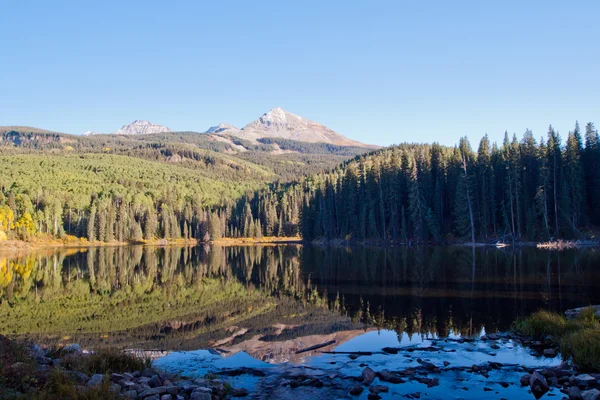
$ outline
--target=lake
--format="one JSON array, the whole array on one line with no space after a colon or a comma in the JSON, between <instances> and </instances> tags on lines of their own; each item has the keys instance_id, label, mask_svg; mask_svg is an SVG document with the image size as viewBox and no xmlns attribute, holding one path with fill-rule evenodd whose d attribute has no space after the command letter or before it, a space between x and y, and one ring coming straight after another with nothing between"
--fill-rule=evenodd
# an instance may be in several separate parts
<instances>
[{"instance_id":1,"label":"lake","mask_svg":"<svg viewBox=\"0 0 600 400\"><path fill-rule=\"evenodd\" d=\"M92 347L109 346L174 350L203 348L228 336L234 325L248 330L235 338L239 342L260 332L274 335L280 325L295 326L282 331L285 338L369 328L390 329L398 333L446 336L453 332L466 335L507 330L516 318L542 308L559 311L583 305L599 303L600 253L595 250L553 252L528 248L517 250L508 249L447 247L327 248L282 245L227 247L212 246L190 247L147 247L139 246L41 250L18 256L0 256L0 310L3 322L0 328L2 334L25 335L50 342L77 338Z\"/></svg>"},{"instance_id":2,"label":"lake","mask_svg":"<svg viewBox=\"0 0 600 400\"><path fill-rule=\"evenodd\" d=\"M600 302L597 288L600 281L600 253L593 249L556 252L530 248L512 249L448 247L330 248L294 245L232 246L165 247L135 246L40 250L19 255L0 255L0 334L34 339L47 345L77 343L90 350L108 347L132 350L157 359L157 366L198 376L217 368L244 366L303 365L326 370L340 365L335 352L377 352L386 346L426 348L446 343L443 352L454 351L453 362L469 365L491 359L534 366L559 362L544 360L506 340L498 350L483 346L470 349L455 346L458 340L509 330L513 320L542 308L557 311ZM345 373L360 367L343 363ZM374 358L371 363L389 363L389 359ZM254 384L248 380L240 382L246 386ZM448 390L443 384L438 390Z\"/></svg>"}]
</instances>

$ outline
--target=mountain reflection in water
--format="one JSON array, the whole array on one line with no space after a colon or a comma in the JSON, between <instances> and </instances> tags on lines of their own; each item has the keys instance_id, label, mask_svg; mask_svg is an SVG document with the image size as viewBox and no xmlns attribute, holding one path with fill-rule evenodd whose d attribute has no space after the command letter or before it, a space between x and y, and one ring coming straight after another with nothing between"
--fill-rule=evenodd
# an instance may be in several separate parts
<instances>
[{"instance_id":1,"label":"mountain reflection in water","mask_svg":"<svg viewBox=\"0 0 600 400\"><path fill-rule=\"evenodd\" d=\"M515 318L542 308L559 311L600 301L595 289L600 281L598 252L594 250L554 252L531 249L461 248L457 247L329 248L292 245L227 247L213 246L185 247L163 247L135 246L61 250L41 250L22 255L0 256L0 334L27 336L43 343L78 342L90 348L107 347L173 350L191 350L213 347L225 352L245 351L262 360L287 361L301 348L334 340L338 345L368 330L383 329L395 331L398 336L445 337L450 334L469 335L508 329Z\"/></svg>"}]
</instances>

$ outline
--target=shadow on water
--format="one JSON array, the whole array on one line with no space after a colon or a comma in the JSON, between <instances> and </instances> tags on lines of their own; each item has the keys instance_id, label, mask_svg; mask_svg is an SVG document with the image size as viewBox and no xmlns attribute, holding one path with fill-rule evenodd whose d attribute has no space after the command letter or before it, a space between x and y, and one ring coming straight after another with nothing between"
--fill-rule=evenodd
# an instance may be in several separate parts
<instances>
[{"instance_id":1,"label":"shadow on water","mask_svg":"<svg viewBox=\"0 0 600 400\"><path fill-rule=\"evenodd\" d=\"M508 329L515 318L542 308L561 311L567 308L600 302L595 289L600 275L594 266L599 264L600 256L596 250L554 252L529 249L462 248L458 247L324 248L287 245L283 246L228 247L210 246L192 247L107 247L76 250L45 250L18 256L0 256L0 333L18 336L26 335L40 341L55 342L77 341L90 347L108 346L171 349L193 349L251 343L263 359L276 357L265 343L314 336L316 342L331 334L337 340L349 340L350 334L374 328L393 330L398 334L445 337L451 334L471 335Z\"/></svg>"}]
</instances>

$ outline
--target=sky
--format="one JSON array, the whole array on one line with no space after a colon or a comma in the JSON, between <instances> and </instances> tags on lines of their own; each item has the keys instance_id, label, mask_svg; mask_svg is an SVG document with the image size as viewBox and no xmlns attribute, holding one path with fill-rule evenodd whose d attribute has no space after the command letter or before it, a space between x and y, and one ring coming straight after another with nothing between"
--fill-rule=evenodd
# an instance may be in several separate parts
<instances>
[{"instance_id":1,"label":"sky","mask_svg":"<svg viewBox=\"0 0 600 400\"><path fill-rule=\"evenodd\" d=\"M405 142L436 142L453 146L461 136L468 136L474 148L486 132L492 141L501 141L505 131L521 136L527 127L538 137L545 136L550 123L565 137L577 119L582 126L590 120L600 125L600 1L586 1L311 1L132 1L5 1L0 4L0 31L0 125L23 125L76 134L88 131L113 132L133 120L143 119L179 130L203 131L221 122L243 126L276 106L323 124L355 140L381 145Z\"/></svg>"}]
</instances>

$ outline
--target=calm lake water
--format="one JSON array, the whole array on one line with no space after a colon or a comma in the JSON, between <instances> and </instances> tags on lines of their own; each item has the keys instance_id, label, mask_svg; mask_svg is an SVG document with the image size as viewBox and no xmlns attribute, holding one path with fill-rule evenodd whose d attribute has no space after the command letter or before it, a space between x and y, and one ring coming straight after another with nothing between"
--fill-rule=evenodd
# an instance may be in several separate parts
<instances>
[{"instance_id":1,"label":"calm lake water","mask_svg":"<svg viewBox=\"0 0 600 400\"><path fill-rule=\"evenodd\" d=\"M267 354L270 348L263 343L291 341L311 337L301 343L309 344L334 335L338 345L372 329L393 331L397 337L467 335L508 330L515 318L543 308L558 311L599 302L600 253L595 250L554 252L529 249L462 248L458 247L368 248L324 248L287 245L283 246L208 247L145 247L139 246L39 251L19 256L0 255L0 333L29 336L48 343L77 341L91 348L109 346L146 349L187 350L240 345L254 341L255 352L263 358L289 360L294 349L281 349L281 355ZM367 339L361 346L369 347Z\"/></svg>"}]
</instances>

